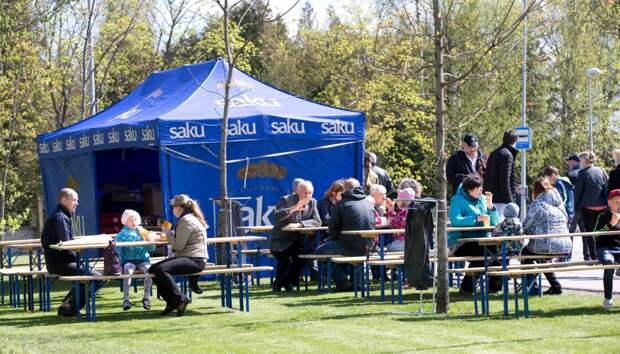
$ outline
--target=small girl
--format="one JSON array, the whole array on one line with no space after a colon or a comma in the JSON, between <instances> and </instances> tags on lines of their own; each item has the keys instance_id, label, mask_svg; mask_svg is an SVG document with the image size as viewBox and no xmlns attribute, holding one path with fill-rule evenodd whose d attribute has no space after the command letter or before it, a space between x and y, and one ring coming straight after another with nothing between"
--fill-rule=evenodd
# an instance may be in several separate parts
<instances>
[{"instance_id":1,"label":"small girl","mask_svg":"<svg viewBox=\"0 0 620 354\"><path fill-rule=\"evenodd\" d=\"M125 274L132 275L137 268L147 275L150 267L150 257L149 253L155 250L155 246L136 246L134 247L117 247L124 275ZM142 241L144 240L141 234L141 230L146 234L146 230L139 228L141 221L140 215L134 210L127 209L122 213L121 221L124 226L116 237L116 243ZM150 306L149 298L152 284L152 280L149 276L144 279L144 294L142 302L144 309L149 310ZM123 280L124 301L122 306L125 311L131 309L131 303L129 299L129 291L131 283L131 277Z\"/></svg>"}]
</instances>

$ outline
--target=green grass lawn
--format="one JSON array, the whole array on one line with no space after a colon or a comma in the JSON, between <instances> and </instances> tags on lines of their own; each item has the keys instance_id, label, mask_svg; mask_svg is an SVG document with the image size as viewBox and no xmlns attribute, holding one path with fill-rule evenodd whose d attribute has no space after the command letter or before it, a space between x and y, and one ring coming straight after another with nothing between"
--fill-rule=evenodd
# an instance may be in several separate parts
<instances>
[{"instance_id":1,"label":"green grass lawn","mask_svg":"<svg viewBox=\"0 0 620 354\"><path fill-rule=\"evenodd\" d=\"M316 353L347 352L410 352L415 351L452 352L620 352L620 307L607 312L601 308L602 297L598 295L571 295L537 298L530 300L531 319L517 319L500 317L501 299L497 297L491 299L492 316L474 317L471 299L452 292L450 315L415 315L419 307L413 290L407 290L404 305L379 302L377 290L368 300L355 299L351 293L319 294L315 291L274 294L266 287L251 289L251 313L246 313L220 308L219 289L212 282L207 284L205 294L195 296L184 317L158 316L164 302L152 298L153 309L147 312L140 307L141 293L131 295L136 305L125 313L121 310L122 294L117 286L109 284L98 297L98 315L96 323L87 323L84 319L60 318L55 313L27 312L5 306L0 307L0 353L100 353L273 352L312 352ZM53 307L57 307L63 294L62 288L53 293Z\"/></svg>"}]
</instances>

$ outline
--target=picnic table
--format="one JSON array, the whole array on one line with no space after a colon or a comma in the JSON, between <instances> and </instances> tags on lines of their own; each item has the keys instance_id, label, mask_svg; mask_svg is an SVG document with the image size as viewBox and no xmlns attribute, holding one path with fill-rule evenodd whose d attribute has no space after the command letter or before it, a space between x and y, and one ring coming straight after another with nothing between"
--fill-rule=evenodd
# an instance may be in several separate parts
<instances>
[{"instance_id":1,"label":"picnic table","mask_svg":"<svg viewBox=\"0 0 620 354\"><path fill-rule=\"evenodd\" d=\"M584 232L574 233L548 234L513 236L487 237L469 238L459 239L460 242L476 242L484 247L484 264L485 272L483 273L484 281L481 281L481 293L483 308L483 313L489 315L489 298L488 293L489 285L489 281L486 275L488 271L489 259L493 260L498 258L498 253L493 253L487 249L491 246L499 246L500 250L502 272L506 272L508 264L507 260L506 247L507 242L514 241L523 241L531 239L561 238L568 237L587 237L585 236L601 237L619 235L620 231L609 231L607 232ZM508 276L502 276L503 302L504 315L508 316Z\"/></svg>"}]
</instances>

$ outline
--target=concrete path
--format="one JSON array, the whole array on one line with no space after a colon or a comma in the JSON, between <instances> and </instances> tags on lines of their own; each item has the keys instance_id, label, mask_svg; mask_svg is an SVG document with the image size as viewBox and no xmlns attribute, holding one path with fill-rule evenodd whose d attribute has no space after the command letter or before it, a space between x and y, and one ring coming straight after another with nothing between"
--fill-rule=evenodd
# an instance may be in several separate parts
<instances>
[{"instance_id":1,"label":"concrete path","mask_svg":"<svg viewBox=\"0 0 620 354\"><path fill-rule=\"evenodd\" d=\"M558 279L562 286L563 290L568 290L584 292L588 292L603 293L603 270L591 270L593 271L570 272L562 272L556 273ZM572 260L577 261L583 260L582 246L581 237L575 237L574 240ZM620 295L620 277L615 276L613 284L614 295ZM548 287L549 285L543 275L543 286Z\"/></svg>"}]
</instances>

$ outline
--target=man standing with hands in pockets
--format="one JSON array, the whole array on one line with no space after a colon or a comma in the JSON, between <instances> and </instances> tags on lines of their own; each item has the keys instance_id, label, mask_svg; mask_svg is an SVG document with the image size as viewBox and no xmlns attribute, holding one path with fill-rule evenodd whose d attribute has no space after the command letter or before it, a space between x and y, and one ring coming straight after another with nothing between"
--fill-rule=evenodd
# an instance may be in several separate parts
<instances>
[{"instance_id":1,"label":"man standing with hands in pockets","mask_svg":"<svg viewBox=\"0 0 620 354\"><path fill-rule=\"evenodd\" d=\"M285 227L297 228L302 227L321 227L321 221L317 207L317 202L312 196L314 190L311 182L303 180L299 182L294 192L280 198L276 206L275 215L275 223L269 241L269 247L277 262L276 271L277 275L273 285L273 292L280 292L283 286L289 292L293 287L298 285L300 273L305 264L305 260L298 258L304 251L304 235L298 232L284 231Z\"/></svg>"}]
</instances>

